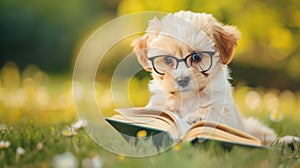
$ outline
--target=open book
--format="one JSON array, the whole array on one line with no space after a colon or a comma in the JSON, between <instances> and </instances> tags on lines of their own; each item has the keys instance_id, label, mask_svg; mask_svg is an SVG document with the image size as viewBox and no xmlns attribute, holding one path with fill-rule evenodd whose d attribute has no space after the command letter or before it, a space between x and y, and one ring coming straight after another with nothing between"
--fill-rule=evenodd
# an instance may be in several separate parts
<instances>
[{"instance_id":1,"label":"open book","mask_svg":"<svg viewBox=\"0 0 300 168\"><path fill-rule=\"evenodd\" d=\"M182 118L171 112L145 108L130 108L126 109L117 109L118 114L106 119L114 128L124 135L136 137L139 131L143 130L147 132L147 136L151 136L156 137L155 141L161 140L161 135L167 135L168 138L174 142L181 141L192 141L196 139L206 140L212 140L227 143L240 145L244 146L255 147L262 147L262 142L257 138L251 135L246 133L230 127L223 124L206 121L200 121L190 125L183 120Z\"/></svg>"}]
</instances>

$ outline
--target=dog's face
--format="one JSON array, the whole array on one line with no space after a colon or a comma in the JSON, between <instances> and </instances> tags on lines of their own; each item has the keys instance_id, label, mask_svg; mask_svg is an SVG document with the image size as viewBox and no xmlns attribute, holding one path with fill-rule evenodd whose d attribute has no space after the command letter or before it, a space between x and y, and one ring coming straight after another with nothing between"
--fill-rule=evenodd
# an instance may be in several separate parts
<instances>
[{"instance_id":1,"label":"dog's face","mask_svg":"<svg viewBox=\"0 0 300 168\"><path fill-rule=\"evenodd\" d=\"M162 89L165 93L176 94L180 92L201 92L215 76L215 73L219 73L223 66L229 63L232 58L233 52L240 34L233 26L225 26L217 21L211 15L181 11L174 14L169 14L160 20L155 18L150 21L147 32L144 36L137 39L132 43L139 62L145 70L152 71L152 75L155 81L158 81Z\"/></svg>"}]
</instances>

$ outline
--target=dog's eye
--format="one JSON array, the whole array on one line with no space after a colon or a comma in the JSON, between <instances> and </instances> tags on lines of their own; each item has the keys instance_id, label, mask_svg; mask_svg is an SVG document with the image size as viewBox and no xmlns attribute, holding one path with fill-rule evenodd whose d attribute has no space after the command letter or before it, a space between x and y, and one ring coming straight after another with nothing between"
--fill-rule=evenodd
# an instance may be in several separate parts
<instances>
[{"instance_id":1,"label":"dog's eye","mask_svg":"<svg viewBox=\"0 0 300 168\"><path fill-rule=\"evenodd\" d=\"M173 63L173 59L170 57L165 57L165 59L164 60L167 65L169 65Z\"/></svg>"},{"instance_id":2,"label":"dog's eye","mask_svg":"<svg viewBox=\"0 0 300 168\"><path fill-rule=\"evenodd\" d=\"M196 63L201 61L202 60L202 56L198 53L194 53L192 56L192 62L196 62Z\"/></svg>"}]
</instances>

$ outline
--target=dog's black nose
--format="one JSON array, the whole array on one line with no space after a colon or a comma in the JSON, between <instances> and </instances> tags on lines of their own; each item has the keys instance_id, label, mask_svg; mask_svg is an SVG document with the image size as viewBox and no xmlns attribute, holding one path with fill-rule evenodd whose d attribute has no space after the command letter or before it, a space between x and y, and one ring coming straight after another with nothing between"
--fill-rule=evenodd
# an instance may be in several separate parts
<instances>
[{"instance_id":1,"label":"dog's black nose","mask_svg":"<svg viewBox=\"0 0 300 168\"><path fill-rule=\"evenodd\" d=\"M188 85L190 78L188 77L178 77L177 79L176 77L177 84L182 87L184 87Z\"/></svg>"}]
</instances>

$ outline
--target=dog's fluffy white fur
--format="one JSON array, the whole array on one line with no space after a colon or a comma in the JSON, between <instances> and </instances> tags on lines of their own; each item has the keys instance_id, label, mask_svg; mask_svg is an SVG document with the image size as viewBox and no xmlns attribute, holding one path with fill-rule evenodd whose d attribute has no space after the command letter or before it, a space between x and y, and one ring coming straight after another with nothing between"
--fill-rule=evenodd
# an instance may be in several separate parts
<instances>
[{"instance_id":1,"label":"dog's fluffy white fur","mask_svg":"<svg viewBox=\"0 0 300 168\"><path fill-rule=\"evenodd\" d=\"M167 15L160 19L155 18L149 21L149 25L145 35L135 40L132 44L138 60L144 69L152 72L153 79L149 85L149 89L152 95L147 107L165 109L176 113L190 124L200 120L207 120L222 123L227 125L249 133L263 140L266 144L270 144L278 137L274 131L253 118L245 119L238 110L234 102L232 94L232 87L228 80L229 76L227 64L231 61L237 41L240 37L240 32L233 26L224 25L216 20L212 15L203 13L195 13L188 11L181 11L176 13ZM206 74L200 72L194 68L189 68L182 62L178 64L178 68L162 75L155 72L148 58L162 54L175 56L179 58L183 58L195 51L216 51L211 68ZM179 86L175 79L179 77L186 77L190 78L189 84L185 87Z\"/></svg>"}]
</instances>

